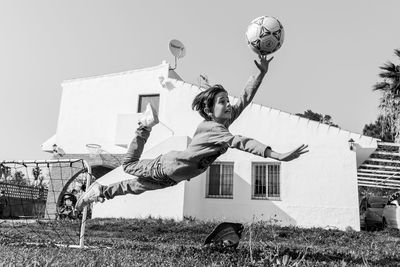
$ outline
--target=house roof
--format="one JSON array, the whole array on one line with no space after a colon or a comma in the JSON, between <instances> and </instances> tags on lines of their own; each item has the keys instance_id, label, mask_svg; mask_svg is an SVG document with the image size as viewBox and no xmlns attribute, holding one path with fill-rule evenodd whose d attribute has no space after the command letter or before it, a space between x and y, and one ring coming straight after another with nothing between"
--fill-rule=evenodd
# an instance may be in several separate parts
<instances>
[{"instance_id":1,"label":"house roof","mask_svg":"<svg viewBox=\"0 0 400 267\"><path fill-rule=\"evenodd\" d=\"M76 78L65 80L62 82L63 84L73 82L80 82L80 81L96 79L110 77L123 76L129 74L148 71L161 70L168 68L170 77L177 80L181 80L181 78L175 71L171 70L169 66L170 66L168 62L164 61L161 61L163 62L159 65L154 66L140 69L131 70L119 72L106 74L102 75L98 75L86 77Z\"/></svg>"},{"instance_id":2,"label":"house roof","mask_svg":"<svg viewBox=\"0 0 400 267\"><path fill-rule=\"evenodd\" d=\"M339 127L332 126L316 121L296 115L296 114L285 111L275 108L263 105L263 104L256 103L251 101L250 106L254 106L257 108L264 108L270 110L275 111L281 115L284 116L295 116L300 120L302 120L306 122L315 123L320 127L325 127L327 131L331 129L339 131L337 132L339 133L351 135L354 139L356 135L359 138L369 138L371 142L376 142L381 140L379 139L358 133L343 129ZM185 85L185 84L191 87L196 87L199 91L203 90L198 85L187 82L186 82L180 78L178 74L174 71L172 71L174 74L178 75L179 79L176 79L178 81ZM232 96L230 95L233 99L235 102L238 98L239 97ZM175 79L171 73L171 69L169 78L171 79Z\"/></svg>"},{"instance_id":3,"label":"house roof","mask_svg":"<svg viewBox=\"0 0 400 267\"><path fill-rule=\"evenodd\" d=\"M273 112L277 113L279 117L296 117L296 120L309 124L323 131L345 136L348 136L349 139L352 138L356 140L356 144L359 141L364 143L368 143L368 146L376 146L377 139L371 137L365 136L361 134L352 132L339 128L335 127L305 118L299 116L292 113L269 107L259 104L252 102L248 108L261 109L266 111ZM62 83L78 82L84 80L88 80L101 78L108 77L115 77L127 75L140 72L156 71L160 71L163 75L167 75L169 80L176 81L176 83L187 87L191 87L199 91L203 90L199 86L191 83L185 82L179 75L176 71L171 69L169 64L165 61L163 61L162 64L155 66L146 68L127 71L97 76L80 78L71 80L67 80ZM54 143L55 135L43 144L42 149L45 151L50 151L49 147ZM233 99L233 101L237 100L237 97L231 96Z\"/></svg>"},{"instance_id":4,"label":"house roof","mask_svg":"<svg viewBox=\"0 0 400 267\"><path fill-rule=\"evenodd\" d=\"M195 87L199 90L203 90L195 84L190 83L183 80L176 71L171 68L168 62L164 60L160 65L139 69L126 71L115 73L108 74L89 77L77 78L63 81L63 83L76 82L78 81L94 79L106 77L122 76L128 74L139 72L148 71L158 70L163 69L168 70L168 78L174 80L178 81L191 87ZM332 126L305 118L292 113L275 108L270 107L253 102L252 101L251 105L255 105L279 112L283 115L297 116L300 120L304 120L310 122L316 123L320 126L325 127L328 129L332 128L336 130L336 128L339 132L358 135L361 137L366 137L371 138L371 141L378 141L379 139L363 135L363 134L353 132L337 127ZM235 101L238 97L232 96Z\"/></svg>"}]
</instances>

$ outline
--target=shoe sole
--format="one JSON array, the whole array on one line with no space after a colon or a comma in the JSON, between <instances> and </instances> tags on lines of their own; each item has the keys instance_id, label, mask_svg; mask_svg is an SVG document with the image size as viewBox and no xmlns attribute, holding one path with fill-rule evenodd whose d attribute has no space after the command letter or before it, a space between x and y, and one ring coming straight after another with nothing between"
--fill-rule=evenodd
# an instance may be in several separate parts
<instances>
[{"instance_id":1,"label":"shoe sole","mask_svg":"<svg viewBox=\"0 0 400 267\"><path fill-rule=\"evenodd\" d=\"M152 105L148 104L144 113L145 115L148 111L148 107L150 106L150 110L152 118L149 120L147 120L148 116L146 116L142 117L139 121L143 126L151 128L157 124L159 123L158 115L157 114Z\"/></svg>"},{"instance_id":2,"label":"shoe sole","mask_svg":"<svg viewBox=\"0 0 400 267\"><path fill-rule=\"evenodd\" d=\"M86 192L89 192L96 184L96 182L89 186L89 187L85 193L79 198L75 206L76 208L76 209L81 210L82 210L87 206L92 203L96 202L100 202L102 203L106 200L102 197L96 197L100 200L91 201L91 202L84 203L83 197L85 196ZM81 208L78 208L76 207L80 207ZM100 198L102 199L99 199ZM81 205L78 205L79 204Z\"/></svg>"}]
</instances>

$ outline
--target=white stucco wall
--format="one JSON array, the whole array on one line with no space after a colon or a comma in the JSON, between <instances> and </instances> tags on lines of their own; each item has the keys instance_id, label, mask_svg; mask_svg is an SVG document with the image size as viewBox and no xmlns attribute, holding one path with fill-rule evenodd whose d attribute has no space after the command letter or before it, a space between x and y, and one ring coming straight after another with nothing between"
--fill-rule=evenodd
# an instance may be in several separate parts
<instances>
[{"instance_id":1,"label":"white stucco wall","mask_svg":"<svg viewBox=\"0 0 400 267\"><path fill-rule=\"evenodd\" d=\"M233 134L239 134L251 137L271 146L278 152L286 152L304 143L309 145L310 152L295 161L281 164L281 200L251 200L251 162L271 161L236 150L230 150L217 160L224 161L234 161L234 199L205 199L206 181L206 173L173 188L154 192L147 192L139 196L126 196L113 200L94 210L95 217L145 216L150 215L159 216L168 214L181 219L183 215L207 220L220 219L239 221L246 221L275 218L280 224L289 224L308 227L319 226L323 227L330 226L343 229L349 226L359 230L357 179L356 166L376 148L376 140L368 137L331 127L284 112L252 103L242 114L230 129ZM62 83L63 91L56 136L57 143L68 154L76 154L87 153L85 143L98 143L109 153L124 153L136 127L138 96L142 94L160 94L159 116L161 123L155 127L146 146L145 156L156 156L169 150L181 150L185 147L172 142L162 143L172 136L192 136L198 124L202 119L197 112L191 111L191 102L199 90L196 86L168 77L168 64L164 63L158 66L140 70L69 81ZM175 203L166 214L164 209L151 209L162 204L168 195L173 195L177 198L169 200ZM348 143L349 138L355 139L357 150L350 151Z\"/></svg>"},{"instance_id":2,"label":"white stucco wall","mask_svg":"<svg viewBox=\"0 0 400 267\"><path fill-rule=\"evenodd\" d=\"M205 198L206 178L192 181L187 185L189 194L185 194L185 212L190 216L211 220L215 218L229 220L252 221L253 217L257 220L277 220L279 224L312 227L335 227L343 229L349 226L358 231L359 227L358 194L356 167L356 151L349 149L348 139L353 138L359 147L370 148L376 148L376 140L368 137L352 133L312 121L287 113L261 106L256 104L251 104L230 128L231 133L250 136L272 147L277 152L287 152L302 144L308 144L310 152L295 161L281 163L281 200L251 200L251 172L252 162L268 162L273 160L259 157L236 150L230 150L225 154L219 157L219 161L234 161L234 199L221 199Z\"/></svg>"}]
</instances>

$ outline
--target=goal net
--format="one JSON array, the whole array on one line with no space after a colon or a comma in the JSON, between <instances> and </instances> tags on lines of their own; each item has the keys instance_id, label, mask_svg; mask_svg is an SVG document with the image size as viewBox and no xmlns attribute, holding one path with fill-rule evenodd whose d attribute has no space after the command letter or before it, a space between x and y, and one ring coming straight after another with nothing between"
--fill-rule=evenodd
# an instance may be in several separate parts
<instances>
[{"instance_id":1,"label":"goal net","mask_svg":"<svg viewBox=\"0 0 400 267\"><path fill-rule=\"evenodd\" d=\"M0 161L0 233L7 243L36 244L53 245L84 248L84 236L86 219L91 217L91 207L85 208L81 213L75 209L76 201L95 178L91 174L90 167L83 159L56 159L58 160L6 161Z\"/></svg>"}]
</instances>

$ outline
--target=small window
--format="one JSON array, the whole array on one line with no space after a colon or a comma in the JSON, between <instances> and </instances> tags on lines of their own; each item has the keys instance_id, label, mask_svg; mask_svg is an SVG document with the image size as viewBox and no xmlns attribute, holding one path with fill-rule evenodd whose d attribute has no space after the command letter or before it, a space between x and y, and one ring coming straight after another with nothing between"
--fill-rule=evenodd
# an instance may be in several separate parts
<instances>
[{"instance_id":1,"label":"small window","mask_svg":"<svg viewBox=\"0 0 400 267\"><path fill-rule=\"evenodd\" d=\"M156 111L158 114L159 108L159 103L160 95L158 94L154 94L150 95L139 95L138 112L139 113L143 113L145 110L148 103L150 103Z\"/></svg>"},{"instance_id":2,"label":"small window","mask_svg":"<svg viewBox=\"0 0 400 267\"><path fill-rule=\"evenodd\" d=\"M279 163L254 163L252 167L252 199L280 199L280 167Z\"/></svg>"},{"instance_id":3,"label":"small window","mask_svg":"<svg viewBox=\"0 0 400 267\"><path fill-rule=\"evenodd\" d=\"M233 169L234 166L233 163L213 163L209 168L207 174L207 188L206 197L211 198L233 198L233 178L234 174Z\"/></svg>"}]
</instances>

